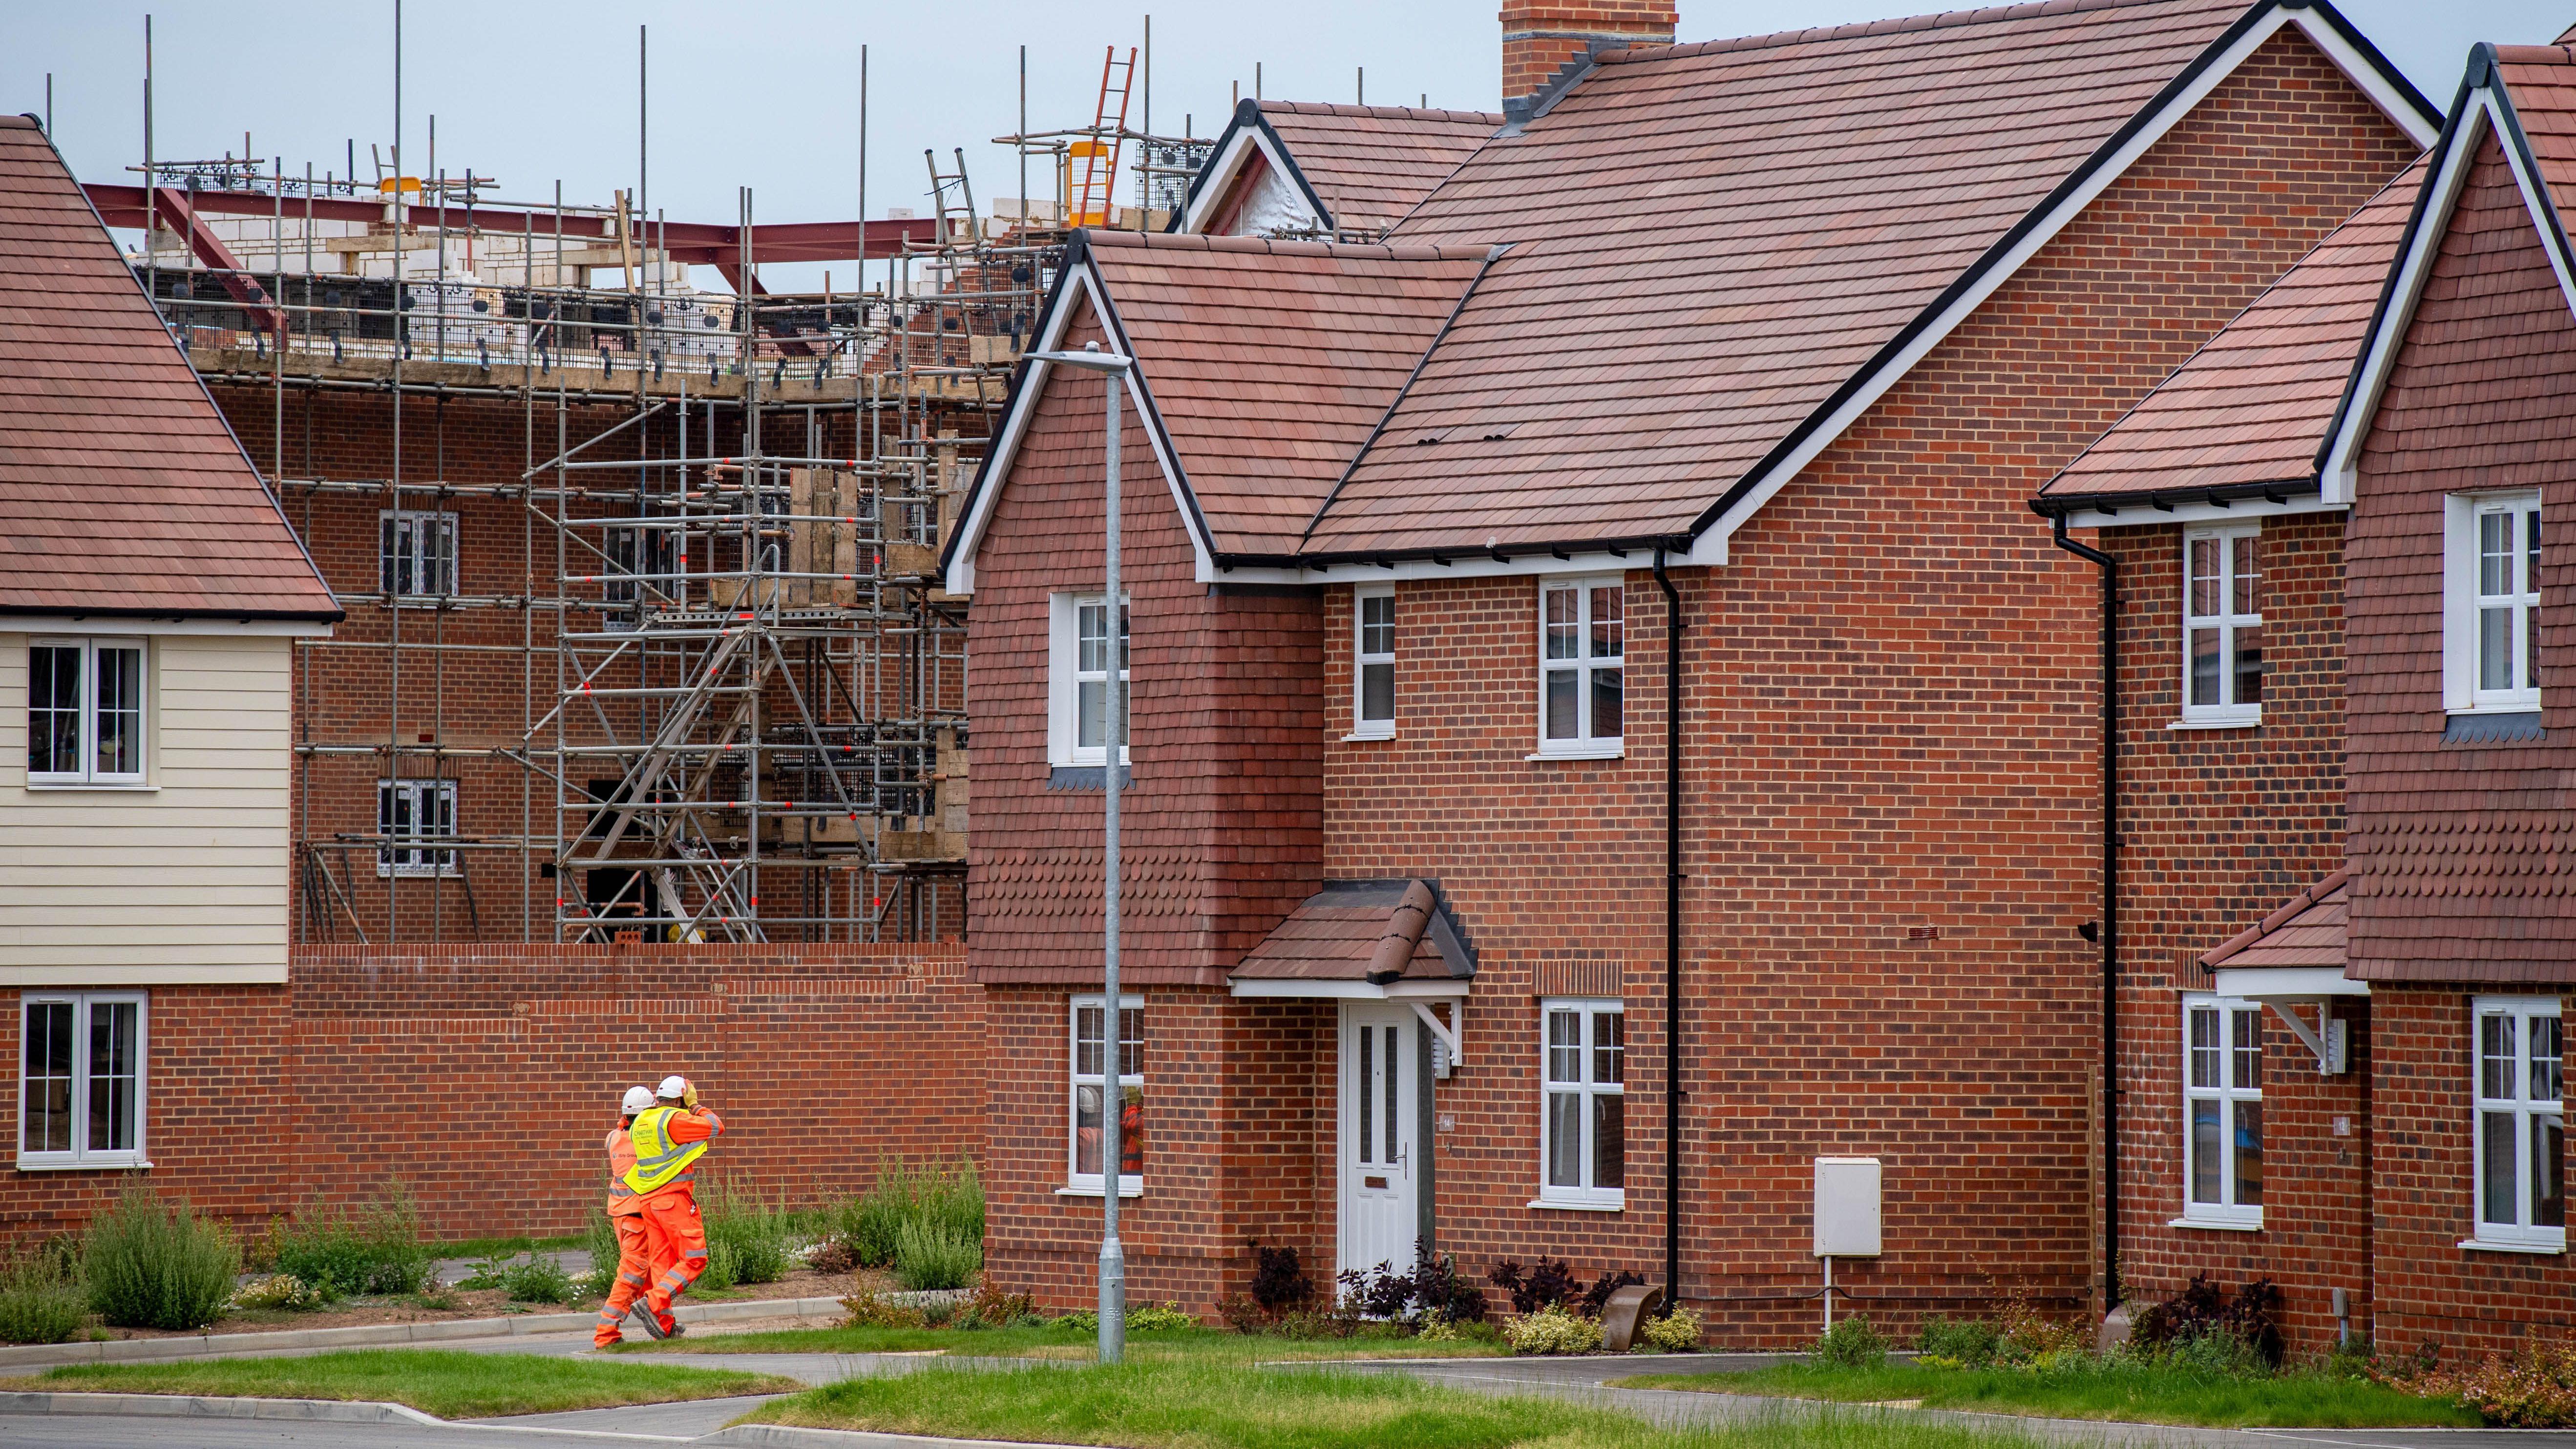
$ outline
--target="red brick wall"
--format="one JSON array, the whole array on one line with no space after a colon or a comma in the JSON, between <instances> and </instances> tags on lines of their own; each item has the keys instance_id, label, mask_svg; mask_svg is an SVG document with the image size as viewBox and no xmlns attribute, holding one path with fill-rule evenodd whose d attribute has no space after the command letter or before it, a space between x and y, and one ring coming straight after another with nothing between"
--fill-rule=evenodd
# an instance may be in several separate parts
<instances>
[{"instance_id":1,"label":"red brick wall","mask_svg":"<svg viewBox=\"0 0 2576 1449\"><path fill-rule=\"evenodd\" d=\"M1505 0L1499 16L1503 33L1502 97L1512 99L1531 93L1550 81L1566 61L1587 54L1590 38L1670 44L1676 35L1677 9L1669 0Z\"/></svg>"},{"instance_id":2,"label":"red brick wall","mask_svg":"<svg viewBox=\"0 0 2576 1449\"><path fill-rule=\"evenodd\" d=\"M2171 1227L2185 1200L2179 993L2212 986L2197 959L2343 865L2343 519L2339 513L2264 519L2256 546L2266 674L2260 727L2182 731L2182 533L2180 525L2104 530L2103 547L2120 560L2122 1092L2122 1281L2133 1299L2152 1301L2179 1291L2196 1272L2230 1286L2265 1276L2284 1286L2286 1327L2300 1347L2321 1348L2333 1342L2332 1289L2351 1293L2357 1332L2366 1332L2370 1255L2369 1003L2339 1005L2351 1025L2354 1070L2321 1078L2307 1049L2270 1013L2265 1019L2265 1230L2259 1234ZM2344 1119L2351 1135L2335 1137L2333 1119Z\"/></svg>"},{"instance_id":3,"label":"red brick wall","mask_svg":"<svg viewBox=\"0 0 2576 1449\"><path fill-rule=\"evenodd\" d=\"M305 948L296 953L289 988L163 988L151 992L147 1144L156 1185L248 1225L319 1198L364 1201L393 1176L410 1184L429 1230L442 1237L577 1231L605 1172L598 1144L624 1087L678 1071L698 1083L729 1129L712 1158L712 1173L793 1198L854 1191L873 1180L881 1158L946 1162L984 1154L983 991L965 982L963 952L956 945L624 948L496 945L409 949ZM116 1189L118 1173L19 1173L0 1193L0 1238L62 1230ZM20 1023L13 1012L0 1039L15 1061Z\"/></svg>"}]
</instances>

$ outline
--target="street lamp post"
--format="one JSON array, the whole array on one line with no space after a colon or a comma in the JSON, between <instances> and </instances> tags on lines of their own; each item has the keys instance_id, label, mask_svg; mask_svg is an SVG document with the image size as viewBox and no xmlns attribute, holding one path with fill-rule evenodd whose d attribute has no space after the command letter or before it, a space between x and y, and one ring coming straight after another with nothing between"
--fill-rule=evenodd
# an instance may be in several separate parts
<instances>
[{"instance_id":1,"label":"street lamp post","mask_svg":"<svg viewBox=\"0 0 2576 1449\"><path fill-rule=\"evenodd\" d=\"M1104 708L1104 971L1102 1129L1103 1222L1098 1279L1098 1352L1100 1363L1113 1364L1123 1361L1126 1271L1119 1231L1120 1183L1123 1149L1123 1034L1119 974L1120 795L1127 733L1125 703L1126 630L1120 578L1121 499L1120 494L1121 384L1133 365L1132 358L1103 351L1097 342L1088 342L1082 351L1036 352L1031 358L1102 374L1105 385L1105 610L1108 654Z\"/></svg>"}]
</instances>

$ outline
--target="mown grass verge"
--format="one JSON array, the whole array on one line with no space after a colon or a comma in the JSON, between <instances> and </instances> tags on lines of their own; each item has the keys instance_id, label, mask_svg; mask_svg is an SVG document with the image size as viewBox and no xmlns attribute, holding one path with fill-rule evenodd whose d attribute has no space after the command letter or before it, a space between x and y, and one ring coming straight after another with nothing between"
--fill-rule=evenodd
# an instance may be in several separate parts
<instances>
[{"instance_id":1,"label":"mown grass verge","mask_svg":"<svg viewBox=\"0 0 2576 1449\"><path fill-rule=\"evenodd\" d=\"M1676 1430L1611 1411L1537 1397L1499 1397L1431 1385L1406 1376L1313 1369L1259 1369L1230 1364L1138 1361L1115 1367L1011 1371L936 1368L894 1378L850 1380L760 1406L745 1421L896 1433L1113 1446L1123 1449L1643 1449L2028 1449L2035 1442L2018 1433L1907 1420L1903 1416L1808 1411L1728 1428Z\"/></svg>"},{"instance_id":2,"label":"mown grass verge","mask_svg":"<svg viewBox=\"0 0 2576 1449\"><path fill-rule=\"evenodd\" d=\"M0 1388L46 1392L89 1392L394 1402L448 1419L507 1416L794 1391L804 1386L791 1379L735 1371L520 1354L491 1354L415 1349L339 1351L302 1358L214 1360L180 1363L74 1365L0 1382Z\"/></svg>"},{"instance_id":3,"label":"mown grass verge","mask_svg":"<svg viewBox=\"0 0 2576 1449\"><path fill-rule=\"evenodd\" d=\"M1893 1363L1861 1368L1800 1362L1752 1372L1642 1375L1614 1381L1615 1386L1882 1404L1916 1401L1924 1408L2063 1418L2239 1428L2469 1427L2483 1422L2471 1411L2405 1393L2370 1380L2294 1370L2266 1376L2221 1375L2168 1364L2078 1359L2052 1368L1940 1368Z\"/></svg>"},{"instance_id":4,"label":"mown grass verge","mask_svg":"<svg viewBox=\"0 0 2576 1449\"><path fill-rule=\"evenodd\" d=\"M661 1342L628 1341L616 1352L643 1355L659 1352L716 1353L887 1353L936 1351L963 1358L1020 1358L1087 1362L1096 1355L1096 1337L1091 1330L1046 1325L975 1330L868 1326L729 1334L698 1329L684 1339ZM1236 1363L1450 1357L1494 1357L1504 1353L1499 1345L1477 1341L1426 1341L1410 1336L1331 1338L1286 1338L1214 1329L1130 1331L1129 1356L1136 1361Z\"/></svg>"}]
</instances>

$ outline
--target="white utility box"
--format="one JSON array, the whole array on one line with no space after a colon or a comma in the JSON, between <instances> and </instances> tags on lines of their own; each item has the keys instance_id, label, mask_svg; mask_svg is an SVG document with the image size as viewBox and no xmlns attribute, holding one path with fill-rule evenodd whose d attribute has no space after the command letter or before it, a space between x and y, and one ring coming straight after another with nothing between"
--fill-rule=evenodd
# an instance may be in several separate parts
<instances>
[{"instance_id":1,"label":"white utility box","mask_svg":"<svg viewBox=\"0 0 2576 1449\"><path fill-rule=\"evenodd\" d=\"M1882 1234L1881 1163L1874 1157L1819 1157L1814 1160L1814 1254L1821 1258L1880 1256Z\"/></svg>"}]
</instances>

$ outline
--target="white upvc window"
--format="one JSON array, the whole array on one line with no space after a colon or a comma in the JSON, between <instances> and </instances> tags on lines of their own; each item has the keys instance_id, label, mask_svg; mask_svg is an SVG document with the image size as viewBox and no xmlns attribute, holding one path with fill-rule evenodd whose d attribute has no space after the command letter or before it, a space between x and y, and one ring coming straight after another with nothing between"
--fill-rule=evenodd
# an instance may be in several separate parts
<instances>
[{"instance_id":1,"label":"white upvc window","mask_svg":"<svg viewBox=\"0 0 2576 1449\"><path fill-rule=\"evenodd\" d=\"M1395 733L1396 646L1395 641L1396 600L1392 585L1356 588L1353 599L1354 655L1352 737L1368 739L1392 738Z\"/></svg>"},{"instance_id":2,"label":"white upvc window","mask_svg":"<svg viewBox=\"0 0 2576 1449\"><path fill-rule=\"evenodd\" d=\"M1124 994L1120 1000L1115 1094L1111 1093L1105 997L1097 994L1072 998L1070 1018L1070 1072L1067 1127L1067 1187L1071 1192L1103 1192L1104 1103L1114 1095L1120 1104L1121 1197L1140 1193L1145 1165L1143 998Z\"/></svg>"},{"instance_id":3,"label":"white upvc window","mask_svg":"<svg viewBox=\"0 0 2576 1449\"><path fill-rule=\"evenodd\" d=\"M37 637L30 642L28 676L28 783L32 786L133 786L145 782L146 692L146 645L139 639Z\"/></svg>"},{"instance_id":4,"label":"white upvc window","mask_svg":"<svg viewBox=\"0 0 2576 1449\"><path fill-rule=\"evenodd\" d=\"M2185 1181L2184 1223L2231 1227L2261 1227L2263 1182L2262 1007L2253 1001L2189 993L2182 999Z\"/></svg>"},{"instance_id":5,"label":"white upvc window","mask_svg":"<svg viewBox=\"0 0 2576 1449\"><path fill-rule=\"evenodd\" d=\"M449 511L380 510L380 590L391 600L445 598L457 592L457 515Z\"/></svg>"},{"instance_id":6,"label":"white upvc window","mask_svg":"<svg viewBox=\"0 0 2576 1449\"><path fill-rule=\"evenodd\" d=\"M1624 580L1615 577L1543 583L1540 589L1539 755L1598 759L1620 754L1624 711Z\"/></svg>"},{"instance_id":7,"label":"white upvc window","mask_svg":"<svg viewBox=\"0 0 2576 1449\"><path fill-rule=\"evenodd\" d=\"M21 1169L109 1169L148 1166L144 1153L146 1070L146 995L139 992L44 992L21 994L22 1036L19 1129L16 1164Z\"/></svg>"},{"instance_id":8,"label":"white upvc window","mask_svg":"<svg viewBox=\"0 0 2576 1449\"><path fill-rule=\"evenodd\" d=\"M2487 997L2473 1000L2475 1187L2475 1235L2466 1245L2558 1253L2565 1249L2561 1008L2558 998Z\"/></svg>"},{"instance_id":9,"label":"white upvc window","mask_svg":"<svg viewBox=\"0 0 2576 1449\"><path fill-rule=\"evenodd\" d=\"M2260 722L2264 665L2262 618L2258 601L2257 524L2188 531L2184 537L2183 719L2186 723L2251 724Z\"/></svg>"},{"instance_id":10,"label":"white upvc window","mask_svg":"<svg viewBox=\"0 0 2576 1449\"><path fill-rule=\"evenodd\" d=\"M378 834L390 842L379 847L376 872L379 877L453 875L458 872L458 852L421 843L457 835L457 781L441 779L379 780Z\"/></svg>"},{"instance_id":11,"label":"white upvc window","mask_svg":"<svg viewBox=\"0 0 2576 1449\"><path fill-rule=\"evenodd\" d=\"M2541 669L2538 644L2541 506L2537 492L2486 496L2456 495L2446 499L2444 696L2451 713L2532 711L2540 707Z\"/></svg>"},{"instance_id":12,"label":"white upvc window","mask_svg":"<svg viewBox=\"0 0 2576 1449\"><path fill-rule=\"evenodd\" d=\"M1621 1001L1600 999L1549 999L1542 1002L1541 1187L1538 1204L1617 1209L1624 1207L1624 1010Z\"/></svg>"},{"instance_id":13,"label":"white upvc window","mask_svg":"<svg viewBox=\"0 0 2576 1449\"><path fill-rule=\"evenodd\" d=\"M1068 594L1051 595L1049 676L1050 764L1058 766L1106 766L1109 724L1106 717L1110 652L1110 612L1104 594ZM1119 763L1126 764L1130 757L1124 726L1133 716L1133 693L1129 666L1132 601L1123 595L1119 608L1117 650L1124 716L1119 741Z\"/></svg>"}]
</instances>

